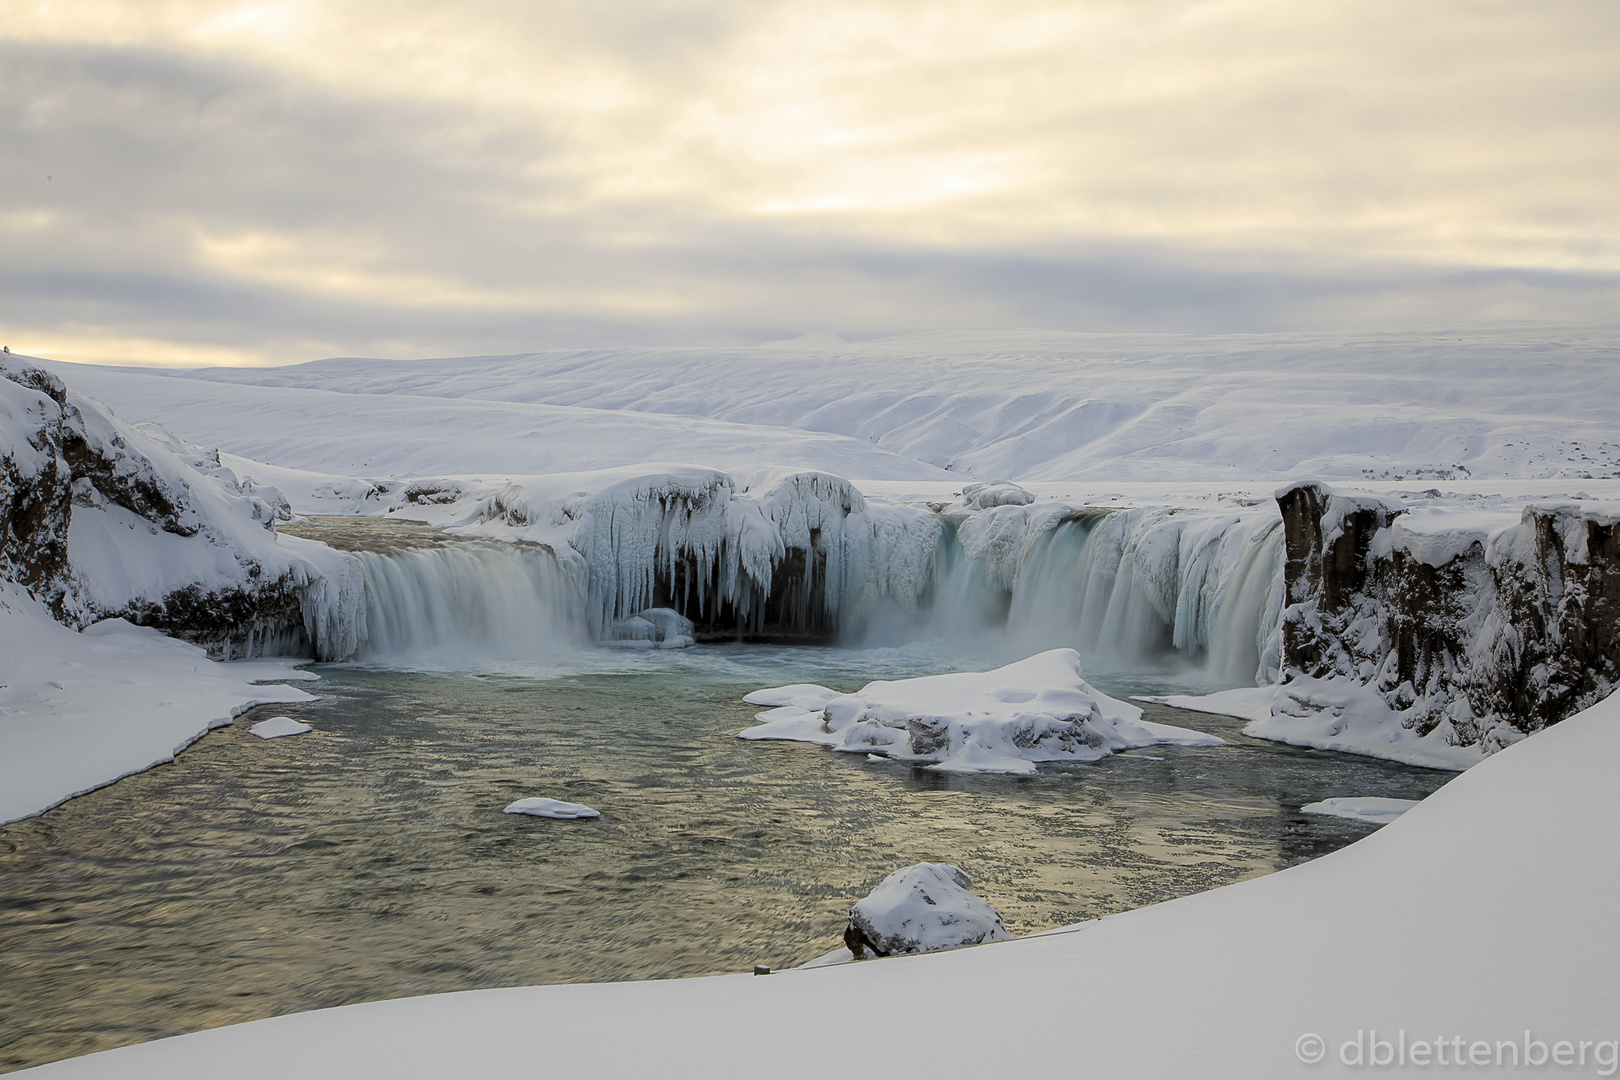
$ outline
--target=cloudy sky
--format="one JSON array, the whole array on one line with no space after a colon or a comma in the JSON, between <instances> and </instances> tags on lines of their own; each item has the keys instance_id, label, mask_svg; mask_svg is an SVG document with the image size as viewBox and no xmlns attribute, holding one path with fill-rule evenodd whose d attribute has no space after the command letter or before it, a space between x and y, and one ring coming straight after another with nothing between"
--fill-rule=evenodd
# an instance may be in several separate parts
<instances>
[{"instance_id":1,"label":"cloudy sky","mask_svg":"<svg viewBox=\"0 0 1620 1080\"><path fill-rule=\"evenodd\" d=\"M0 338L16 350L78 361L260 364L338 355L451 355L585 344L757 342L826 334L850 338L968 326L1214 331L1471 326L1503 320L1612 321L1620 311L1620 5L1606 0L1356 0L868 2L829 0L389 0L125 0L0 0Z\"/></svg>"}]
</instances>

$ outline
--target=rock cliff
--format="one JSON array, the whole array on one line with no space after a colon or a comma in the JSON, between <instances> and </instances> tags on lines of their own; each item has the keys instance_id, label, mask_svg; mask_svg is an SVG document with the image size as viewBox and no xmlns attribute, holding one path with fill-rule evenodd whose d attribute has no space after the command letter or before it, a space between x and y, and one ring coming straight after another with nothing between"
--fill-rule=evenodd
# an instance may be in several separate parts
<instances>
[{"instance_id":1,"label":"rock cliff","mask_svg":"<svg viewBox=\"0 0 1620 1080\"><path fill-rule=\"evenodd\" d=\"M330 637L332 583L356 577L348 559L320 545L277 537L274 523L288 511L278 492L240 481L211 454L189 447L162 430L125 424L94 401L71 392L57 376L17 355L0 356L0 577L23 586L66 624L77 627L117 616L202 645L216 656L311 652L319 631Z\"/></svg>"},{"instance_id":2,"label":"rock cliff","mask_svg":"<svg viewBox=\"0 0 1620 1080\"><path fill-rule=\"evenodd\" d=\"M1337 490L1318 483L1299 483L1278 492L1285 537L1282 689L1292 701L1272 710L1285 728L1291 705L1302 729L1324 708L1345 709L1345 701L1317 692L1324 684L1351 684L1377 695L1401 731L1413 737L1488 753L1598 702L1620 682L1620 505L1583 501L1532 503L1524 508L1518 524L1496 529L1413 524L1399 502Z\"/></svg>"}]
</instances>

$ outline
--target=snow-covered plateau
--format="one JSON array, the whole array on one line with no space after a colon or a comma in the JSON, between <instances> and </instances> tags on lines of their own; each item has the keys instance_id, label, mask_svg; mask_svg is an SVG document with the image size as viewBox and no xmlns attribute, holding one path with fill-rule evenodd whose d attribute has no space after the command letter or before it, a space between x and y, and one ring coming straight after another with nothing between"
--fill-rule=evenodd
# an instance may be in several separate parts
<instances>
[{"instance_id":1,"label":"snow-covered plateau","mask_svg":"<svg viewBox=\"0 0 1620 1080\"><path fill-rule=\"evenodd\" d=\"M422 361L336 360L259 370L133 371L0 356L0 821L18 818L158 762L255 701L297 701L295 659L416 667L446 656L530 659L595 648L678 649L718 640L883 645L936 640L1001 671L874 683L851 695L799 684L749 699L777 708L745 737L798 739L954 769L1020 770L1198 734L1153 724L1080 679L1079 670L1154 670L1190 692L1161 697L1172 706L1243 716L1249 737L1469 773L1362 843L1283 874L1043 937L933 957L682 986L535 988L363 1006L260 1023L47 1067L62 1075L177 1075L226 1054L249 1074L506 1074L540 1061L584 1075L802 1073L823 1059L824 1026L805 1022L830 1000L858 994L890 1003L882 1025L840 1031L840 1046L870 1072L995 1071L1002 1039L891 1037L937 1025L936 1002L1085 997L1086 1060L1115 1075L1249 1075L1293 1068L1295 1037L1407 1025L1496 1039L1520 1030L1612 1040L1601 1004L1614 949L1596 898L1610 890L1594 855L1620 811L1607 783L1620 682L1620 350L1601 332L1504 331L1493 334L1204 338L1007 333L918 337L822 349L580 351ZM1058 1022L1025 1027L1017 1051L1042 1069L1078 1036ZM631 1012L647 1038L610 1039L605 1026ZM1143 1001L1174 1039L1143 1037Z\"/></svg>"}]
</instances>

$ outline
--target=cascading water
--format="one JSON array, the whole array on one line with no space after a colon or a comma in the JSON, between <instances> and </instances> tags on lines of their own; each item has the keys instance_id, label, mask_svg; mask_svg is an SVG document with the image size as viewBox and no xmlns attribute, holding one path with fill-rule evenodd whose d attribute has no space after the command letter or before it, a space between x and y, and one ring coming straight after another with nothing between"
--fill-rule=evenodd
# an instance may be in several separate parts
<instances>
[{"instance_id":1,"label":"cascading water","mask_svg":"<svg viewBox=\"0 0 1620 1080\"><path fill-rule=\"evenodd\" d=\"M532 546L473 541L385 552L358 551L365 575L366 639L358 654L361 659L433 656L440 659L534 659L588 643L583 589L548 549Z\"/></svg>"},{"instance_id":2,"label":"cascading water","mask_svg":"<svg viewBox=\"0 0 1620 1080\"><path fill-rule=\"evenodd\" d=\"M1176 656L1202 665L1209 679L1225 684L1269 683L1277 675L1282 597L1280 517L1267 513L1180 513L1172 510L1060 511L1008 507L956 522L956 532L942 543L932 607L924 631L932 636L976 638L1001 655L1020 656L1059 646L1074 647L1089 659L1124 668L1158 664Z\"/></svg>"},{"instance_id":3,"label":"cascading water","mask_svg":"<svg viewBox=\"0 0 1620 1080\"><path fill-rule=\"evenodd\" d=\"M1234 510L1077 509L1053 503L1010 505L936 515L914 507L869 508L844 491L805 493L779 485L757 514L742 513L709 491L694 511L674 496L632 500L611 515L594 506L584 536L557 551L543 544L456 538L436 530L351 522L323 524L316 535L353 552L363 587L328 590L351 615L305 619L322 658L470 660L534 659L621 635L613 629L645 606L671 606L717 635L732 632L715 617L717 599L729 599L739 635L759 634L758 615L769 608L787 630L823 627L825 636L872 645L938 638L985 656L1013 659L1055 647L1075 647L1090 661L1125 670L1178 660L1201 665L1209 681L1227 685L1274 682L1279 664L1281 595L1281 519L1268 508ZM346 629L342 648L324 644L323 620ZM821 508L818 517L794 512L801 503Z\"/></svg>"}]
</instances>

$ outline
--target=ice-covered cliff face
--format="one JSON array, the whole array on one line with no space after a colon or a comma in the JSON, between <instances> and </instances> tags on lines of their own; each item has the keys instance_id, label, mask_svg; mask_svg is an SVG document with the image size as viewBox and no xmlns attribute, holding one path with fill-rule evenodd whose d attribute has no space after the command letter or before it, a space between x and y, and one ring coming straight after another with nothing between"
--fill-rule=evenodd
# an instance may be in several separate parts
<instances>
[{"instance_id":1,"label":"ice-covered cliff face","mask_svg":"<svg viewBox=\"0 0 1620 1080\"><path fill-rule=\"evenodd\" d=\"M287 506L278 493L241 482L217 460L157 429L126 426L97 403L70 392L58 378L18 357L2 356L0 366L0 575L26 588L64 622L79 627L113 615L158 628L227 656L295 651L317 635L333 639L358 636L360 627L342 620L344 592L357 596L359 568L325 547L278 540L274 525Z\"/></svg>"},{"instance_id":2,"label":"ice-covered cliff face","mask_svg":"<svg viewBox=\"0 0 1620 1080\"><path fill-rule=\"evenodd\" d=\"M506 655L527 640L539 649L625 637L623 627L647 609L669 609L690 620L699 638L884 644L944 637L979 652L1011 659L1063 645L1124 665L1181 657L1208 665L1218 682L1248 684L1274 679L1277 668L1281 529L1275 506L1098 511L1034 497L1010 484L984 500L976 490L943 508L870 499L844 479L811 470L731 473L689 466L524 478L493 486L465 480L390 482L365 501L372 514L433 517L451 543L364 555L368 636L359 646L361 656L409 652L434 642L484 643ZM520 629L537 619L550 620L548 632ZM342 655L316 642L322 656Z\"/></svg>"},{"instance_id":3,"label":"ice-covered cliff face","mask_svg":"<svg viewBox=\"0 0 1620 1080\"><path fill-rule=\"evenodd\" d=\"M1402 503L1313 484L1295 485L1278 493L1286 537L1287 606L1283 622L1283 683L1272 713L1253 733L1324 746L1359 724L1389 756L1462 765L1592 705L1620 683L1620 505L1581 501L1527 505L1516 523L1441 515L1429 521Z\"/></svg>"},{"instance_id":4,"label":"ice-covered cliff face","mask_svg":"<svg viewBox=\"0 0 1620 1080\"><path fill-rule=\"evenodd\" d=\"M545 544L584 581L586 615L593 635L601 636L609 625L649 608L674 608L693 621L701 633L777 637L833 638L861 624L886 604L914 612L928 595L942 525L928 508L868 499L846 479L815 471L772 471L751 475L688 467L673 467L655 471L622 470L517 481L481 501L472 515L458 522L453 531Z\"/></svg>"}]
</instances>

